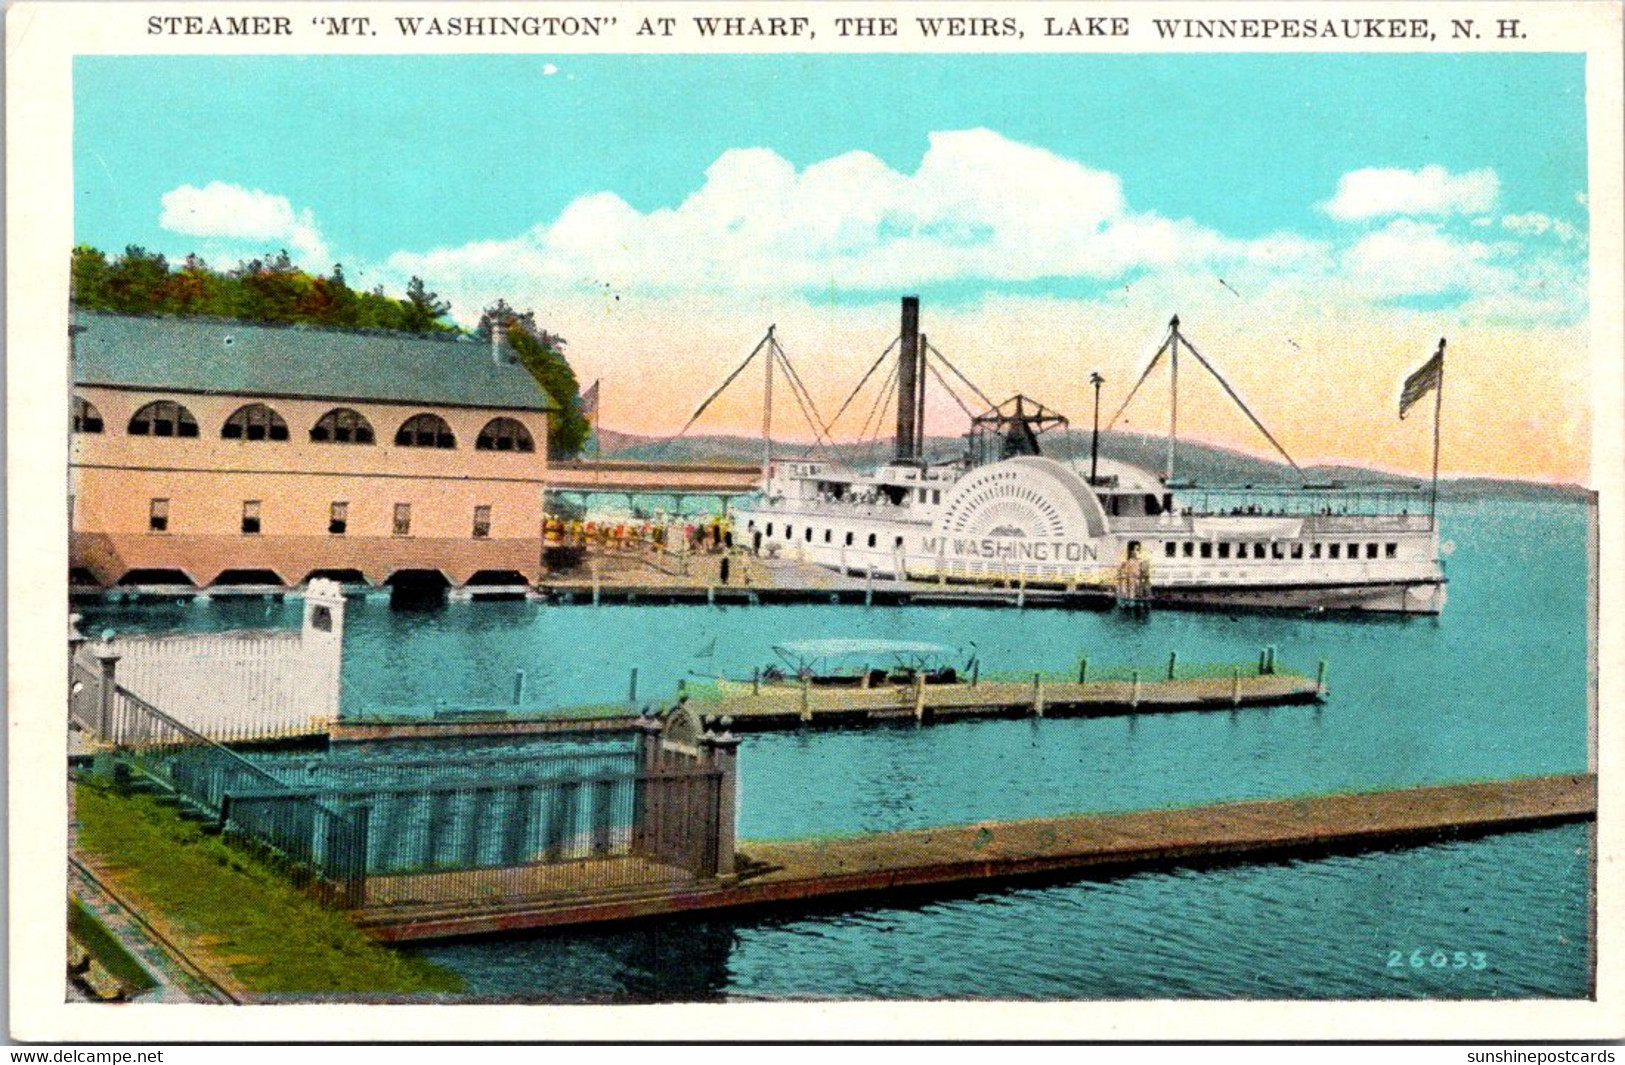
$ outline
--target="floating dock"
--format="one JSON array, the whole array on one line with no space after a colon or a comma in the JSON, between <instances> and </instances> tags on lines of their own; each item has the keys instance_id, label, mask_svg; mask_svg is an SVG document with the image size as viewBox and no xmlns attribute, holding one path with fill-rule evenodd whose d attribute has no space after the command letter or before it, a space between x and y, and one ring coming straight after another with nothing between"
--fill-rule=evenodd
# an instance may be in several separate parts
<instances>
[{"instance_id":1,"label":"floating dock","mask_svg":"<svg viewBox=\"0 0 1625 1065\"><path fill-rule=\"evenodd\" d=\"M739 872L728 878L667 888L544 895L500 900L479 898L367 908L351 915L368 934L385 941L424 940L710 911L785 906L827 900L858 903L895 903L900 892L973 890L1028 878L1052 878L1371 849L1595 819L1596 776L1565 775L1350 794L1227 803L1198 807L1001 822L789 842L743 842L739 848Z\"/></svg>"}]
</instances>

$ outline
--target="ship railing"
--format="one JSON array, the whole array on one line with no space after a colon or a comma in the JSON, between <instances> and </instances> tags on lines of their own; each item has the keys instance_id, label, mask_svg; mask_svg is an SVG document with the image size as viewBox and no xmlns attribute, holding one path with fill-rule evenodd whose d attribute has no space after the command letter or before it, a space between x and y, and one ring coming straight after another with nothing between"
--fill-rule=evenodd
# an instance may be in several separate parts
<instances>
[{"instance_id":1,"label":"ship railing","mask_svg":"<svg viewBox=\"0 0 1625 1065\"><path fill-rule=\"evenodd\" d=\"M1181 488L1175 492L1180 514L1205 517L1226 516L1276 517L1325 516L1409 516L1426 509L1426 496L1420 490L1411 488L1315 488L1282 486L1215 487L1208 488Z\"/></svg>"}]
</instances>

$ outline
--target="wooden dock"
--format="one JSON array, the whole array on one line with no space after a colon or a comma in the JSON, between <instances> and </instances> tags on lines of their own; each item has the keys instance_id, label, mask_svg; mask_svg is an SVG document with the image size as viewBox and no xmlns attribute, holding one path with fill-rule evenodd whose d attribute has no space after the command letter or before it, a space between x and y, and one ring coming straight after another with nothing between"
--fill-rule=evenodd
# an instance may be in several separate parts
<instances>
[{"instance_id":1,"label":"wooden dock","mask_svg":"<svg viewBox=\"0 0 1625 1065\"><path fill-rule=\"evenodd\" d=\"M1063 717L1226 709L1320 702L1324 695L1323 680L1289 673L1242 673L1239 669L1228 676L1188 677L1171 680L1152 677L1081 682L1046 679L1040 674L1026 680L986 680L975 683L892 685L871 688L768 685L733 684L697 690L692 694L691 704L703 714L730 717L733 732L791 729L807 725L853 725L886 722L938 722L970 718Z\"/></svg>"},{"instance_id":2,"label":"wooden dock","mask_svg":"<svg viewBox=\"0 0 1625 1065\"><path fill-rule=\"evenodd\" d=\"M1022 879L1119 873L1143 869L1363 850L1595 819L1596 776L1570 775L1424 787L1368 793L1301 797L1127 813L1082 815L798 841L741 843L739 872L722 880L656 889L569 893L507 900L483 899L367 908L353 914L359 926L381 941L408 941L662 916L694 911L751 909L832 900L856 903L893 903L906 892L972 890Z\"/></svg>"}]
</instances>

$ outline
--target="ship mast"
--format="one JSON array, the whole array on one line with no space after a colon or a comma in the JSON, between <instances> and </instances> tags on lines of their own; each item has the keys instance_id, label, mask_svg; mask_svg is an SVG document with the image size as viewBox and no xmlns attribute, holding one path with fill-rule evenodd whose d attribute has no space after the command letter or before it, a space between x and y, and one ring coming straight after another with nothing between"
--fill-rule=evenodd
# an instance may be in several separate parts
<instances>
[{"instance_id":1,"label":"ship mast","mask_svg":"<svg viewBox=\"0 0 1625 1065\"><path fill-rule=\"evenodd\" d=\"M897 381L897 412L894 457L895 464L911 464L916 460L917 422L923 386L919 329L919 297L906 295L902 298L901 333Z\"/></svg>"},{"instance_id":2,"label":"ship mast","mask_svg":"<svg viewBox=\"0 0 1625 1065\"><path fill-rule=\"evenodd\" d=\"M1180 338L1178 317L1176 314L1170 321L1170 390L1171 394L1170 427L1164 480L1164 484L1171 484L1173 480L1178 428L1178 358Z\"/></svg>"},{"instance_id":3,"label":"ship mast","mask_svg":"<svg viewBox=\"0 0 1625 1065\"><path fill-rule=\"evenodd\" d=\"M772 430L772 412L775 357L772 349L775 343L774 332L776 326L770 324L764 343L769 347L769 354L765 360L765 374L762 439L763 447L763 463L764 469L771 464L773 453Z\"/></svg>"}]
</instances>

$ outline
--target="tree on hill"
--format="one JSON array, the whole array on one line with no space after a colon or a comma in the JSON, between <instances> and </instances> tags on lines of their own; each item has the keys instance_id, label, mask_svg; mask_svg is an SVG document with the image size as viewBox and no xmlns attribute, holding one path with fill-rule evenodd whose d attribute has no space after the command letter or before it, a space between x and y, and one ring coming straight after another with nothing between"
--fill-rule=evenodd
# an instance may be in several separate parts
<instances>
[{"instance_id":1,"label":"tree on hill","mask_svg":"<svg viewBox=\"0 0 1625 1065\"><path fill-rule=\"evenodd\" d=\"M445 323L438 321L450 311L450 303L440 300L437 293L427 291L424 281L417 275L410 279L405 299L402 303L402 328L408 331L421 334L445 328Z\"/></svg>"}]
</instances>

